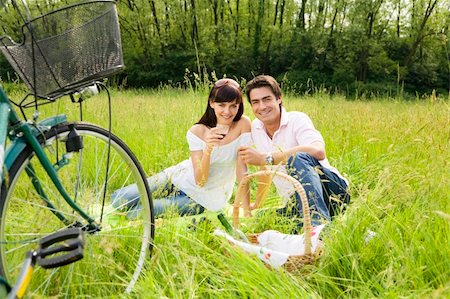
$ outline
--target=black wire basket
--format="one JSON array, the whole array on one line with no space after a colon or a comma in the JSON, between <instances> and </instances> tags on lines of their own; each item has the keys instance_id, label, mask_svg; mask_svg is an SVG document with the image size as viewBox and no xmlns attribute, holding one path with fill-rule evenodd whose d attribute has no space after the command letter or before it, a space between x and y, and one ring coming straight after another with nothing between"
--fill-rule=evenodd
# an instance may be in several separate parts
<instances>
[{"instance_id":1,"label":"black wire basket","mask_svg":"<svg viewBox=\"0 0 450 299\"><path fill-rule=\"evenodd\" d=\"M106 0L84 2L72 5L44 14L25 23L22 28L23 40L20 44L7 37L0 38L0 48L3 53L16 72L25 83L33 95L44 98L56 98L118 72L124 67L118 18L115 2Z\"/></svg>"}]
</instances>

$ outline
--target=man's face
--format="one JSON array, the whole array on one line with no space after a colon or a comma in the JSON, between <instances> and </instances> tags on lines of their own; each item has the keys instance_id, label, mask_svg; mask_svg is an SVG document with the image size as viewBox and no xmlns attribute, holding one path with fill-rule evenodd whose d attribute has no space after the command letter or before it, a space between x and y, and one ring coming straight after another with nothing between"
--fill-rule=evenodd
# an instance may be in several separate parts
<instances>
[{"instance_id":1,"label":"man's face","mask_svg":"<svg viewBox=\"0 0 450 299\"><path fill-rule=\"evenodd\" d=\"M268 125L279 122L281 115L280 106L281 102L281 98L277 99L271 89L267 87L259 87L261 88L256 88L250 91L250 102L252 110L256 117L260 120L266 125Z\"/></svg>"}]
</instances>

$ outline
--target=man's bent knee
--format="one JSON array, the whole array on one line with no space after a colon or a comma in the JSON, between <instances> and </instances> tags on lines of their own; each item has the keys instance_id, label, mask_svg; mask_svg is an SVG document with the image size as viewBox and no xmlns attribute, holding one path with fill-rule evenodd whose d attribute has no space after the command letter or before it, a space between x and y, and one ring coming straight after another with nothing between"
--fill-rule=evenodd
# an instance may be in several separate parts
<instances>
[{"instance_id":1,"label":"man's bent knee","mask_svg":"<svg viewBox=\"0 0 450 299\"><path fill-rule=\"evenodd\" d=\"M301 174L302 176L306 173L310 172L311 170L315 169L316 166L320 165L317 159L316 159L307 153L301 152L303 153L298 153L290 157L286 166L287 173L291 175L291 176L295 174L295 172L297 176Z\"/></svg>"}]
</instances>

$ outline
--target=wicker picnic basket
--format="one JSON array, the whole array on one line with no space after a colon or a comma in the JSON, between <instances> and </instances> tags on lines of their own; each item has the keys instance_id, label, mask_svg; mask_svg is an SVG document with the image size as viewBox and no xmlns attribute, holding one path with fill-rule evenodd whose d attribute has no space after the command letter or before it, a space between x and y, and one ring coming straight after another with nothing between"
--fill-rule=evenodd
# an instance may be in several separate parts
<instances>
[{"instance_id":1,"label":"wicker picnic basket","mask_svg":"<svg viewBox=\"0 0 450 299\"><path fill-rule=\"evenodd\" d=\"M282 172L268 170L260 171L245 176L241 181L238 188L233 206L233 227L238 229L239 223L239 212L240 208L244 208L244 216L250 216L250 204L246 198L245 194L249 183L251 179L264 176L270 176L272 179L275 175L291 182L295 190L299 195L302 203L303 219L303 230L305 241L305 250L304 255L290 255L287 261L283 266L288 272L294 272L300 269L305 265L314 263L322 254L323 251L321 246L317 247L315 251L312 253L311 235L312 227L308 201L305 190L299 182L292 177ZM251 243L257 243L258 233L246 235ZM263 204L263 200L256 203L257 207Z\"/></svg>"}]
</instances>

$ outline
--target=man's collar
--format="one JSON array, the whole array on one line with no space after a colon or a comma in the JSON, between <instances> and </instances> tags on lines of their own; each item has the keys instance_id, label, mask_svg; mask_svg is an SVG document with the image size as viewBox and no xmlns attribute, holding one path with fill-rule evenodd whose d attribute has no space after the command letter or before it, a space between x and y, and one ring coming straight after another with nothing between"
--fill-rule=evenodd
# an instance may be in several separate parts
<instances>
[{"instance_id":1,"label":"man's collar","mask_svg":"<svg viewBox=\"0 0 450 299\"><path fill-rule=\"evenodd\" d=\"M256 118L254 121L255 123L255 128L258 129L264 129L264 125L263 122Z\"/></svg>"},{"instance_id":2,"label":"man's collar","mask_svg":"<svg viewBox=\"0 0 450 299\"><path fill-rule=\"evenodd\" d=\"M281 110L280 128L281 127L287 125L288 121L288 116L286 111L284 107L282 105Z\"/></svg>"}]
</instances>

